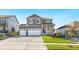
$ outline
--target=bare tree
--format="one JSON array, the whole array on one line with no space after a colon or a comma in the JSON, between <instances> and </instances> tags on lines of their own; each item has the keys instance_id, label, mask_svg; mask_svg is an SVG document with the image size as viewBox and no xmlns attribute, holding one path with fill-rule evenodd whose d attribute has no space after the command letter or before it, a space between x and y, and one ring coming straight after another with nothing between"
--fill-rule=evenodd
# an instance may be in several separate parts
<instances>
[{"instance_id":1,"label":"bare tree","mask_svg":"<svg viewBox=\"0 0 79 59\"><path fill-rule=\"evenodd\" d=\"M76 32L75 28L71 27L69 31L68 30L68 35L70 38L71 39L76 37L77 35L77 30Z\"/></svg>"}]
</instances>

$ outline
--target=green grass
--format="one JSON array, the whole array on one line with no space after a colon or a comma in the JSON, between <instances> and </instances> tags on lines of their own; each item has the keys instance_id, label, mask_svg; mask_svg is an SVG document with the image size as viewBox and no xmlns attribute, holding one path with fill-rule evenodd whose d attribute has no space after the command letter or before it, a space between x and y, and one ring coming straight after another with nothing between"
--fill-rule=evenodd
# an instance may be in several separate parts
<instances>
[{"instance_id":1,"label":"green grass","mask_svg":"<svg viewBox=\"0 0 79 59\"><path fill-rule=\"evenodd\" d=\"M60 38L56 38L47 36L42 36L44 42L47 43L73 43L73 41Z\"/></svg>"},{"instance_id":2,"label":"green grass","mask_svg":"<svg viewBox=\"0 0 79 59\"><path fill-rule=\"evenodd\" d=\"M68 45L57 45L49 44L47 45L46 45L49 51L50 50L79 50L79 45L72 46Z\"/></svg>"},{"instance_id":3,"label":"green grass","mask_svg":"<svg viewBox=\"0 0 79 59\"><path fill-rule=\"evenodd\" d=\"M79 45L66 45L67 44L71 43L74 44L76 42L73 41L60 38L56 38L48 36L42 36L44 42L47 43L63 43L61 44L66 43L65 45L58 45L52 44L46 44L46 45L49 51L50 50L79 50Z\"/></svg>"}]
</instances>

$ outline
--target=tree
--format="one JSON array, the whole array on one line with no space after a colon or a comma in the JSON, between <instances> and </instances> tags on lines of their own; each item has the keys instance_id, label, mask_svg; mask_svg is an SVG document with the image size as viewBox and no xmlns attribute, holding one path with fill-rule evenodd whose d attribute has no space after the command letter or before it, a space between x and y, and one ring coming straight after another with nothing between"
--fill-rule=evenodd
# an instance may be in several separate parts
<instances>
[{"instance_id":1,"label":"tree","mask_svg":"<svg viewBox=\"0 0 79 59\"><path fill-rule=\"evenodd\" d=\"M16 36L16 33L14 28L12 28L10 34L12 36Z\"/></svg>"},{"instance_id":2,"label":"tree","mask_svg":"<svg viewBox=\"0 0 79 59\"><path fill-rule=\"evenodd\" d=\"M68 35L70 38L71 39L77 36L77 30L76 32L75 28L71 27L69 31L68 30Z\"/></svg>"},{"instance_id":3,"label":"tree","mask_svg":"<svg viewBox=\"0 0 79 59\"><path fill-rule=\"evenodd\" d=\"M69 35L68 32L70 31L66 30L68 31L65 31L65 39L69 39Z\"/></svg>"},{"instance_id":4,"label":"tree","mask_svg":"<svg viewBox=\"0 0 79 59\"><path fill-rule=\"evenodd\" d=\"M54 29L51 27L49 27L49 32L47 33L51 36L52 36L55 30L56 29Z\"/></svg>"}]
</instances>

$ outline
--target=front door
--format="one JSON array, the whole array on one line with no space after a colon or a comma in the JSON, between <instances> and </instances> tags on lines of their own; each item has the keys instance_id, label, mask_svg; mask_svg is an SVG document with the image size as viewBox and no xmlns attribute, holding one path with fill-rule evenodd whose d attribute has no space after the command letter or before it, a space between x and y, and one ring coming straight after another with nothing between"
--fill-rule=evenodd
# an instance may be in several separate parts
<instances>
[{"instance_id":1,"label":"front door","mask_svg":"<svg viewBox=\"0 0 79 59\"><path fill-rule=\"evenodd\" d=\"M46 34L46 27L43 27L43 34Z\"/></svg>"}]
</instances>

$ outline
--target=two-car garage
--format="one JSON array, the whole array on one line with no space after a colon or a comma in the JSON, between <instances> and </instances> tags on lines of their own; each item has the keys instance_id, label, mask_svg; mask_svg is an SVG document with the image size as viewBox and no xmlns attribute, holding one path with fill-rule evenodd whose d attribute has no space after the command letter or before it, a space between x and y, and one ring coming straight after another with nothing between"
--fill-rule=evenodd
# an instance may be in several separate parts
<instances>
[{"instance_id":1,"label":"two-car garage","mask_svg":"<svg viewBox=\"0 0 79 59\"><path fill-rule=\"evenodd\" d=\"M29 28L28 31L28 36L40 36L41 34L41 29L39 28Z\"/></svg>"},{"instance_id":2,"label":"two-car garage","mask_svg":"<svg viewBox=\"0 0 79 59\"><path fill-rule=\"evenodd\" d=\"M20 27L20 36L41 36L41 26L39 25L31 25L21 24Z\"/></svg>"},{"instance_id":3,"label":"two-car garage","mask_svg":"<svg viewBox=\"0 0 79 59\"><path fill-rule=\"evenodd\" d=\"M20 36L41 36L41 29L39 28L28 28L28 30L21 29L20 32Z\"/></svg>"}]
</instances>

